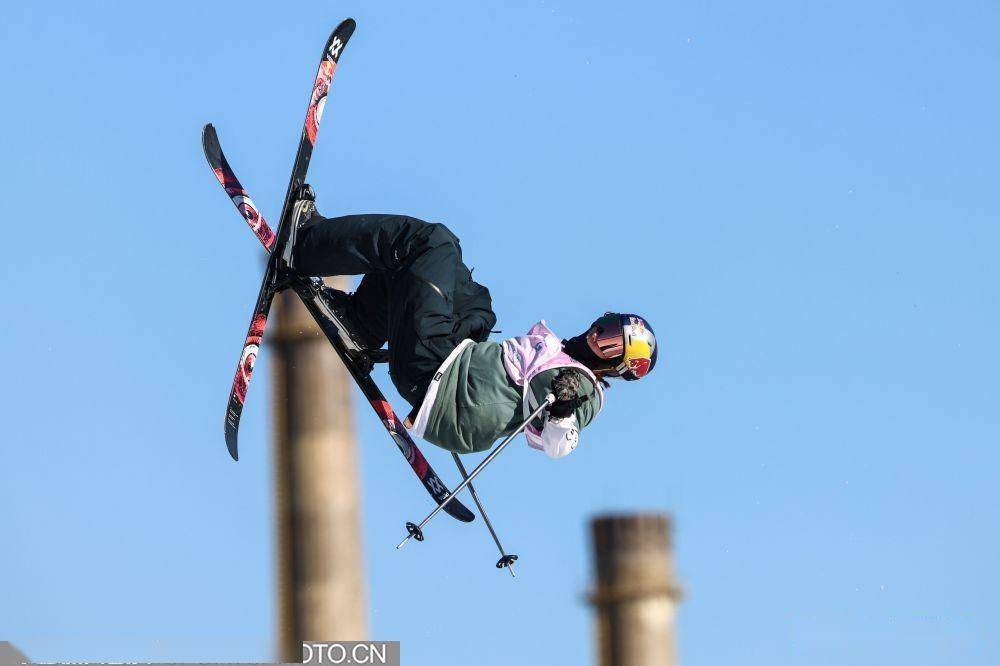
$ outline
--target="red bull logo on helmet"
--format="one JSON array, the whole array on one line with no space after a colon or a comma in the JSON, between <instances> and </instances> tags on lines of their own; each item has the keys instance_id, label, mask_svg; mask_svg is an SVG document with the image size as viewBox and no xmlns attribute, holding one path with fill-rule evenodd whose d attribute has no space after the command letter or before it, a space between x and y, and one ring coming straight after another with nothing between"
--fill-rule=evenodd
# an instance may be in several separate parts
<instances>
[{"instance_id":1,"label":"red bull logo on helmet","mask_svg":"<svg viewBox=\"0 0 1000 666\"><path fill-rule=\"evenodd\" d=\"M646 358L632 358L627 361L628 370L637 378L640 378L644 376L649 372L651 365L650 359Z\"/></svg>"}]
</instances>

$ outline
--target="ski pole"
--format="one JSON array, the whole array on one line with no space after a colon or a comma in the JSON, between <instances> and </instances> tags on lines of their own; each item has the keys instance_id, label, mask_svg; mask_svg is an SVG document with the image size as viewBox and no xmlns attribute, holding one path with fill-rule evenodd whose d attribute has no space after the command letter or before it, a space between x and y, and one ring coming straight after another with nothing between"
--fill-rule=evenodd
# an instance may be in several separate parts
<instances>
[{"instance_id":1,"label":"ski pole","mask_svg":"<svg viewBox=\"0 0 1000 666\"><path fill-rule=\"evenodd\" d=\"M470 481L468 488L490 533L499 550L501 557L496 564L496 568L508 568L513 578L516 577L513 564L519 557L515 554L507 554L504 549L489 519L474 487ZM458 454L453 452L453 457L464 479L468 478L467 472Z\"/></svg>"},{"instance_id":2,"label":"ski pole","mask_svg":"<svg viewBox=\"0 0 1000 666\"><path fill-rule=\"evenodd\" d=\"M556 401L555 394L549 393L538 407L514 431L489 453L487 457L477 465L469 475L429 514L417 525L407 521L405 526L409 534L395 548L401 549L411 537L419 541L425 540L421 529L432 519L493 460L507 445L510 441L529 425L531 421Z\"/></svg>"}]
</instances>

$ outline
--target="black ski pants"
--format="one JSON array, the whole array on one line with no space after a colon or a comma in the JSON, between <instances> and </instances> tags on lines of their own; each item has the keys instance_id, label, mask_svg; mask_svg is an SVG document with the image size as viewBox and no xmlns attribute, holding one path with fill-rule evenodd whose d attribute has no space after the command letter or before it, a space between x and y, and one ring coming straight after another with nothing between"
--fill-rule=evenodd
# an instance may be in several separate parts
<instances>
[{"instance_id":1,"label":"black ski pants","mask_svg":"<svg viewBox=\"0 0 1000 666\"><path fill-rule=\"evenodd\" d=\"M463 262L459 239L444 225L398 215L369 214L327 218L315 214L299 229L293 251L296 271L310 276L365 275L348 303L348 315L372 348L377 349L388 341L390 377L400 394L414 407L419 406L434 373L452 350L464 339L485 340L496 322L489 290L472 279L471 272Z\"/></svg>"}]
</instances>

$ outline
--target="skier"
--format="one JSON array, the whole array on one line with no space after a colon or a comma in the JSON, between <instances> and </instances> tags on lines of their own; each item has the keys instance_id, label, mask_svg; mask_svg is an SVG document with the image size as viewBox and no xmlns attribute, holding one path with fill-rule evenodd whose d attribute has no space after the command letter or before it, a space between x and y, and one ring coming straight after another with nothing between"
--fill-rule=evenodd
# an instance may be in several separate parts
<instances>
[{"instance_id":1,"label":"skier","mask_svg":"<svg viewBox=\"0 0 1000 666\"><path fill-rule=\"evenodd\" d=\"M658 352L653 330L640 315L605 313L580 335L562 340L541 320L525 334L499 343L486 340L496 322L489 290L475 281L463 261L459 239L442 224L399 215L368 214L326 218L317 213L311 189L296 204L290 236L282 256L285 269L302 276L364 275L354 294L327 289L339 317L367 350L379 350L388 341L389 375L397 389L413 408L404 423L413 434L450 451L462 454L488 450L497 439L514 431L551 391L557 399L547 413L524 429L530 445L554 459L564 456L577 447L580 432L602 409L607 378L638 380L654 368Z\"/></svg>"}]
</instances>

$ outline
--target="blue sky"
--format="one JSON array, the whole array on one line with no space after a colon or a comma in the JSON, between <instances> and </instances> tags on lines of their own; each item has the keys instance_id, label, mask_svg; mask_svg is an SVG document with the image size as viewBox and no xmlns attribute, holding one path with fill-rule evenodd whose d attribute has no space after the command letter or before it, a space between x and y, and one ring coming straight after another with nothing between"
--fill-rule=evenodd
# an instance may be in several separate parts
<instances>
[{"instance_id":1,"label":"blue sky","mask_svg":"<svg viewBox=\"0 0 1000 666\"><path fill-rule=\"evenodd\" d=\"M495 522L522 560L516 583L491 568L495 557L485 531L440 519L427 543L395 552L403 521L422 516L429 504L372 414L359 411L366 556L373 638L401 640L408 664L587 663L592 657L586 519L608 509L666 509L676 518L677 569L688 593L678 617L681 657L685 663L995 664L1000 657L1000 593L998 341L1000 330L997 202L999 9L989 2L721 2L557 3L550 2L303 4L284 10L275 3L15 3L5 7L0 29L0 211L10 247L0 268L6 292L0 446L1 632L36 660L266 660L274 656L267 352L247 403L239 465L226 456L221 427L225 399L260 276L259 249L212 178L201 153L199 128L214 121L233 166L269 217L278 213L319 48L335 23L350 15L360 24L338 70L311 173L323 213L400 212L447 223L462 239L467 260L492 291L504 334L515 334L544 316L557 331L575 332L605 309L637 310L654 322L665 346L660 368L642 385L614 386L607 409L570 458L554 463L519 444L479 484ZM428 451L441 470L449 468L444 452Z\"/></svg>"}]
</instances>

